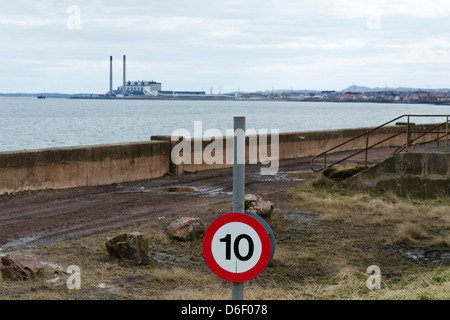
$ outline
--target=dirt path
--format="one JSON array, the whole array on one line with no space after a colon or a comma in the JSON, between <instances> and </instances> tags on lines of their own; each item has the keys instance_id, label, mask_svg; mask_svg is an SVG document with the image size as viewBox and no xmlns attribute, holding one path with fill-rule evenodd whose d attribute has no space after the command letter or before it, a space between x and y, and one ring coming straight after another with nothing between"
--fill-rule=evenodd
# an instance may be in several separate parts
<instances>
[{"instance_id":1,"label":"dirt path","mask_svg":"<svg viewBox=\"0 0 450 320\"><path fill-rule=\"evenodd\" d=\"M4 253L35 244L74 238L124 225L155 219L162 216L167 217L182 215L196 207L232 200L232 168L184 175L180 177L168 176L143 182L112 185L108 186L26 192L0 196L0 251ZM288 160L280 162L279 173L273 176L260 176L258 166L246 166L246 193L262 194L284 190L314 177L309 167L309 158ZM370 155L371 162L378 162L393 154L391 149L380 149ZM180 189L186 192L169 192L181 187L190 189ZM351 162L360 162L365 159L362 154L358 159Z\"/></svg>"}]
</instances>

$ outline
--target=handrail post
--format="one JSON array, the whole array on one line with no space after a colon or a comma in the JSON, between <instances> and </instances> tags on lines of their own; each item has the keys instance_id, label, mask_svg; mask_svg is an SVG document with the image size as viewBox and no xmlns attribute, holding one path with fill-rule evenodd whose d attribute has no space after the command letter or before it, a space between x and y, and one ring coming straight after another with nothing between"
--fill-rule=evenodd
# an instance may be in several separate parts
<instances>
[{"instance_id":1,"label":"handrail post","mask_svg":"<svg viewBox=\"0 0 450 320\"><path fill-rule=\"evenodd\" d=\"M367 131L366 135L366 139L365 154L365 168L369 167L368 166L368 147L369 135Z\"/></svg>"},{"instance_id":2,"label":"handrail post","mask_svg":"<svg viewBox=\"0 0 450 320\"><path fill-rule=\"evenodd\" d=\"M439 141L440 137L440 125L437 129L437 147L441 146L440 145Z\"/></svg>"},{"instance_id":3,"label":"handrail post","mask_svg":"<svg viewBox=\"0 0 450 320\"><path fill-rule=\"evenodd\" d=\"M447 114L446 118L447 122L446 120L446 153L448 153L448 133L449 135L448 129L449 129L448 127L449 117Z\"/></svg>"},{"instance_id":4,"label":"handrail post","mask_svg":"<svg viewBox=\"0 0 450 320\"><path fill-rule=\"evenodd\" d=\"M409 131L410 123L410 115L408 115L407 122L406 139L406 152L410 151L409 150L409 135L410 133L409 134L410 129Z\"/></svg>"}]
</instances>

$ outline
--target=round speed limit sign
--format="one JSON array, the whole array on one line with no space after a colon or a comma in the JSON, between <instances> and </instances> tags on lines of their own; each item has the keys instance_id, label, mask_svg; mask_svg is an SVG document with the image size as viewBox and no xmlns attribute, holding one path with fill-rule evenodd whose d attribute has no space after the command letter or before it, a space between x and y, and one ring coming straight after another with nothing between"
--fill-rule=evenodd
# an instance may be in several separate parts
<instances>
[{"instance_id":1,"label":"round speed limit sign","mask_svg":"<svg viewBox=\"0 0 450 320\"><path fill-rule=\"evenodd\" d=\"M205 233L203 241L203 252L206 263L215 274L225 280L233 282L243 282L254 278L265 269L271 258L271 241L268 232L261 222L248 214L240 213L228 213L214 220L208 228Z\"/></svg>"}]
</instances>

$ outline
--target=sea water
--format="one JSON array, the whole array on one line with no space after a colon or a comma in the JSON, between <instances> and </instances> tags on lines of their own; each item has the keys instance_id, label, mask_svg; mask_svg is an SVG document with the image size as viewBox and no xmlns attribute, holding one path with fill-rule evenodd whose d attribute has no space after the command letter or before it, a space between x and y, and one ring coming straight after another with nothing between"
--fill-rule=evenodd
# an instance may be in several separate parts
<instances>
[{"instance_id":1,"label":"sea water","mask_svg":"<svg viewBox=\"0 0 450 320\"><path fill-rule=\"evenodd\" d=\"M282 132L309 131L377 126L405 114L422 114L441 115L450 114L450 106L426 104L344 103L310 102L264 101L200 101L178 100L129 100L71 99L49 98L45 99L14 97L0 97L0 151L6 151L114 143L148 141L152 135L169 135L177 129L187 129L194 137L194 121L202 121L202 130L218 129L225 135L227 129L233 129L233 116L246 116L246 129L277 129ZM411 122L422 123L433 123L444 122L445 118L413 118ZM405 118L398 121L406 121Z\"/></svg>"}]
</instances>

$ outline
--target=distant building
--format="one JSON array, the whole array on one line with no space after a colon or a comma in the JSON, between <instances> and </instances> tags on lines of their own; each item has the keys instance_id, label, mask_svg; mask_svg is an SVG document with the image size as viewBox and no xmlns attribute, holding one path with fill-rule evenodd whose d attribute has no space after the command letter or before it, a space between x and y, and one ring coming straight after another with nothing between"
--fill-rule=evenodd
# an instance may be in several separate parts
<instances>
[{"instance_id":1,"label":"distant building","mask_svg":"<svg viewBox=\"0 0 450 320\"><path fill-rule=\"evenodd\" d=\"M161 83L153 81L127 81L126 86L125 94L128 95L152 95L156 96L158 93L158 91L161 91L162 87ZM119 94L123 92L123 86L119 86L117 90Z\"/></svg>"},{"instance_id":2,"label":"distant building","mask_svg":"<svg viewBox=\"0 0 450 320\"><path fill-rule=\"evenodd\" d=\"M157 94L161 96L167 96L178 97L201 96L206 95L205 91L158 91L158 93Z\"/></svg>"}]
</instances>

